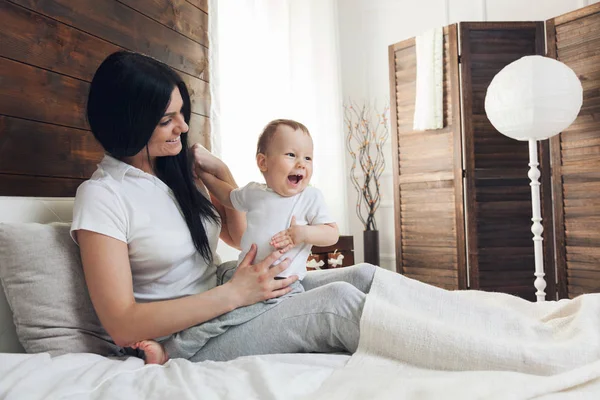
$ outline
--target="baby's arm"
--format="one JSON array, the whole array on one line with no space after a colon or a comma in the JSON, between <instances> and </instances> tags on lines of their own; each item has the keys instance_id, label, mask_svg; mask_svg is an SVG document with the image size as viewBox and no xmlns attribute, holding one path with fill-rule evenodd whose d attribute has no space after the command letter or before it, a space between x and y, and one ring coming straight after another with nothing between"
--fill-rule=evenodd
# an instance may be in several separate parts
<instances>
[{"instance_id":1,"label":"baby's arm","mask_svg":"<svg viewBox=\"0 0 600 400\"><path fill-rule=\"evenodd\" d=\"M280 232L271 238L271 245L278 249L291 248L303 243L319 246L327 246L335 244L338 240L339 236L339 231L336 223L321 224L315 225L297 225L293 216L290 228Z\"/></svg>"},{"instance_id":2,"label":"baby's arm","mask_svg":"<svg viewBox=\"0 0 600 400\"><path fill-rule=\"evenodd\" d=\"M312 245L319 246L328 246L333 245L338 242L339 236L339 231L336 223L328 223L330 224L312 225L307 225L303 227L306 231L306 238L304 242Z\"/></svg>"}]
</instances>

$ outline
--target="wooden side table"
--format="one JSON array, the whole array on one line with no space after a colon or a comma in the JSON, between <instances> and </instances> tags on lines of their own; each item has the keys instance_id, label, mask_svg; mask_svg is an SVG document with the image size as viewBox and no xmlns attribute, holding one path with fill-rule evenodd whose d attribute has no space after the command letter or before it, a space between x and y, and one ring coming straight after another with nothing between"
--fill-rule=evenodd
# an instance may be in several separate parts
<instances>
[{"instance_id":1,"label":"wooden side table","mask_svg":"<svg viewBox=\"0 0 600 400\"><path fill-rule=\"evenodd\" d=\"M322 247L316 246L312 246L312 253L308 260L314 259L316 262L323 261L323 265L319 269L325 269L350 266L350 265L354 265L354 249L353 236L350 235L346 236L340 236L338 242L331 246ZM335 264L331 264L330 260L337 260L340 254L344 256L341 260L341 265ZM315 269L307 266L307 269L311 270Z\"/></svg>"}]
</instances>

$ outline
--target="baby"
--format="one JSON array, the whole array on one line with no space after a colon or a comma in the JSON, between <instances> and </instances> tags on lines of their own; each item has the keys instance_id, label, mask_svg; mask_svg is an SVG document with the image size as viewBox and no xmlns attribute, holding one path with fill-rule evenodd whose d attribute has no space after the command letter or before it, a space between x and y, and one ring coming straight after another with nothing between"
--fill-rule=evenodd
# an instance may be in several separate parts
<instances>
[{"instance_id":1,"label":"baby","mask_svg":"<svg viewBox=\"0 0 600 400\"><path fill-rule=\"evenodd\" d=\"M241 262L253 243L257 245L256 261L264 259L275 249L280 249L284 254L275 264L287 258L291 260L290 266L275 279L297 275L300 281L307 274L306 264L312 245L328 246L336 243L339 236L338 227L328 212L323 196L319 190L309 185L313 170L313 142L308 130L303 124L290 120L279 119L271 122L265 127L258 140L256 162L265 179L266 184L250 183L244 187L237 189L211 175L201 174L203 181L209 190L224 206L246 212L247 228L241 240L241 253L237 264ZM168 358L163 346L154 341L146 340L132 346L144 350L146 355L146 363L164 363ZM277 298L266 302L278 302Z\"/></svg>"},{"instance_id":2,"label":"baby","mask_svg":"<svg viewBox=\"0 0 600 400\"><path fill-rule=\"evenodd\" d=\"M269 123L259 137L256 156L257 164L267 184L251 183L240 189L234 189L224 181L208 182L207 187L224 206L236 209L247 213L247 229L242 238L239 262L241 262L253 243L257 245L257 260L265 259L274 249L280 249L285 253L280 260L287 258L291 260L291 265L277 277L282 278L297 275L301 281L306 274L306 262L313 245L324 246L335 244L339 236L337 225L329 213L323 197L319 190L309 185L313 171L313 144L312 139L306 127L300 123L290 120L276 120Z\"/></svg>"}]
</instances>

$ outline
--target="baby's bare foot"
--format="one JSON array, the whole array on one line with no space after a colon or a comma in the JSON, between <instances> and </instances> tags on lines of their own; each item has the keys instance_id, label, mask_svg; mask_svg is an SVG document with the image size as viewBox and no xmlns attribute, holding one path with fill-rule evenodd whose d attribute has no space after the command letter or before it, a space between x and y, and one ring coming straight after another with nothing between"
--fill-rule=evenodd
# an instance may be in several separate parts
<instances>
[{"instance_id":1,"label":"baby's bare foot","mask_svg":"<svg viewBox=\"0 0 600 400\"><path fill-rule=\"evenodd\" d=\"M162 345L155 341L151 340L143 340L132 345L131 347L135 349L140 349L144 351L145 355L145 364L164 364L169 359L166 351Z\"/></svg>"}]
</instances>

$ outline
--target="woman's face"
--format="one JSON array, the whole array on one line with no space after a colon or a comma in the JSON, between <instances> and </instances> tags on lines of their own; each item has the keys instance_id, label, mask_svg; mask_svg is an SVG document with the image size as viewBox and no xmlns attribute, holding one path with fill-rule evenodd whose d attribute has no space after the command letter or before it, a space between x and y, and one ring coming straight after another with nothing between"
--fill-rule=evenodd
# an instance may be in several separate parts
<instances>
[{"instance_id":1,"label":"woman's face","mask_svg":"<svg viewBox=\"0 0 600 400\"><path fill-rule=\"evenodd\" d=\"M149 158L169 156L176 156L182 149L182 145L180 137L181 134L187 132L189 128L182 113L183 101L179 90L176 86L172 91L169 104L163 116L156 127L148 143Z\"/></svg>"}]
</instances>

